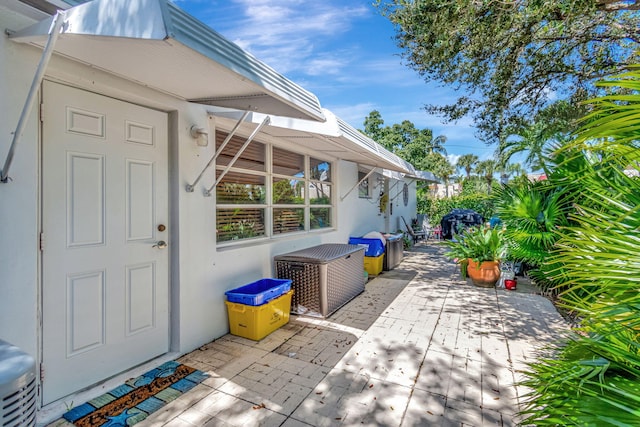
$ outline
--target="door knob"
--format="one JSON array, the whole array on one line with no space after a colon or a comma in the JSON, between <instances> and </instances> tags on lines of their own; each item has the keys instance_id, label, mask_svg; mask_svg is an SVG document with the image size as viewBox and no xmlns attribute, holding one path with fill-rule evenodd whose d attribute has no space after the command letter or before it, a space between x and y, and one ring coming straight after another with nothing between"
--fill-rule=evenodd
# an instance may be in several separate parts
<instances>
[{"instance_id":1,"label":"door knob","mask_svg":"<svg viewBox=\"0 0 640 427\"><path fill-rule=\"evenodd\" d=\"M156 248L162 249L166 248L168 245L165 241L161 240L151 247L158 247Z\"/></svg>"}]
</instances>

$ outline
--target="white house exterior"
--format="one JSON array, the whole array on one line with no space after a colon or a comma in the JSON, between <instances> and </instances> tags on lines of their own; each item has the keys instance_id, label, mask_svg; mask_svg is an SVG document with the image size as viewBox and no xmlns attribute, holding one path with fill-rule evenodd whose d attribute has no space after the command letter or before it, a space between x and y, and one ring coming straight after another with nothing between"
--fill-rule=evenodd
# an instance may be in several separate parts
<instances>
[{"instance_id":1,"label":"white house exterior","mask_svg":"<svg viewBox=\"0 0 640 427\"><path fill-rule=\"evenodd\" d=\"M17 141L6 184L0 182L0 337L33 356L41 370L38 400L42 412L80 398L76 395L120 374L130 376L132 368L175 358L229 332L224 291L266 277L274 277L273 256L324 243L347 243L349 236L361 236L370 231L396 232L400 216L416 217L415 170L322 108L315 97L164 0L99 0L68 9L41 82L36 82L35 102L26 116L21 115L47 41L52 17L17 0L0 0L0 27L10 34L0 38L0 167L4 166L21 116L27 120ZM379 197L382 191L391 200L380 213ZM35 2L44 5L65 5L54 0Z\"/></svg>"}]
</instances>

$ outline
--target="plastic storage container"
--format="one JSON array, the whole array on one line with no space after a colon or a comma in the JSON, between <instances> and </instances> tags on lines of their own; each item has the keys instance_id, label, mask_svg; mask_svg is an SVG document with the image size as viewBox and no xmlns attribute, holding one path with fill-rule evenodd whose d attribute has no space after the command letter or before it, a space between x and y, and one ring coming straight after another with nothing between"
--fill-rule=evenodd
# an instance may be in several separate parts
<instances>
[{"instance_id":1,"label":"plastic storage container","mask_svg":"<svg viewBox=\"0 0 640 427\"><path fill-rule=\"evenodd\" d=\"M274 257L277 274L278 278L292 279L293 299L291 309L292 313L323 317L328 316L357 295L364 291L365 285L363 266L364 250L363 246L348 244L324 244Z\"/></svg>"},{"instance_id":2,"label":"plastic storage container","mask_svg":"<svg viewBox=\"0 0 640 427\"><path fill-rule=\"evenodd\" d=\"M349 237L349 244L358 245L362 245L365 249L365 256L372 257L376 257L381 255L384 253L385 249L383 242L379 239L371 238L367 238Z\"/></svg>"},{"instance_id":3,"label":"plastic storage container","mask_svg":"<svg viewBox=\"0 0 640 427\"><path fill-rule=\"evenodd\" d=\"M259 306L253 306L225 301L227 306L230 330L231 334L257 341L262 339L282 326L288 323L290 317L291 301L294 292L290 290L283 295L264 304Z\"/></svg>"},{"instance_id":4,"label":"plastic storage container","mask_svg":"<svg viewBox=\"0 0 640 427\"><path fill-rule=\"evenodd\" d=\"M244 304L254 306L259 306L267 303L273 299L281 296L290 290L292 281L285 279L281 279L265 278L226 292L225 293L229 302Z\"/></svg>"},{"instance_id":5,"label":"plastic storage container","mask_svg":"<svg viewBox=\"0 0 640 427\"><path fill-rule=\"evenodd\" d=\"M381 273L383 269L383 262L384 254L376 257L372 257L364 256L364 268L370 276L375 276Z\"/></svg>"}]
</instances>

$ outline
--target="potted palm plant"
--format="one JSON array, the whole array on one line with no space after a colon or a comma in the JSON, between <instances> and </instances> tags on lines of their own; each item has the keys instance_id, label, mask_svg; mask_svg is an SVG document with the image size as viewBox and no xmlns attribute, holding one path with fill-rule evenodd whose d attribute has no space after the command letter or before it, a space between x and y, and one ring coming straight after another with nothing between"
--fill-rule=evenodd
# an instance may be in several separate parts
<instances>
[{"instance_id":1,"label":"potted palm plant","mask_svg":"<svg viewBox=\"0 0 640 427\"><path fill-rule=\"evenodd\" d=\"M500 260L505 256L506 248L502 230L497 228L486 228L481 226L470 228L455 236L455 239L445 242L450 249L445 255L449 258L454 260L460 264L461 271L463 278L470 277L476 286L485 287L494 287L500 276Z\"/></svg>"}]
</instances>

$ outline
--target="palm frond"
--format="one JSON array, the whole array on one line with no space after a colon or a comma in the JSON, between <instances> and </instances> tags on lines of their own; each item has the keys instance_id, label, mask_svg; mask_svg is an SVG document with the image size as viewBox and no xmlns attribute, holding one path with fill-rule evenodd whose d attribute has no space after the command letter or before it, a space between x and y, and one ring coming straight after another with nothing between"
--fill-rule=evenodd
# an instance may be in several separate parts
<instances>
[{"instance_id":1,"label":"palm frond","mask_svg":"<svg viewBox=\"0 0 640 427\"><path fill-rule=\"evenodd\" d=\"M606 84L621 89L624 93L611 95L593 101L594 111L584 119L584 125L576 139L553 153L555 168L549 179L563 190L563 197L570 197L572 208L568 223L561 227L551 256L545 266L552 279L558 284L560 306L579 315L580 322L575 335L564 345L555 350L554 356L530 365L524 385L532 389L524 415L525 422L540 425L625 426L640 426L640 179L627 176L624 169L638 169L640 132L640 73L636 70Z\"/></svg>"}]
</instances>

